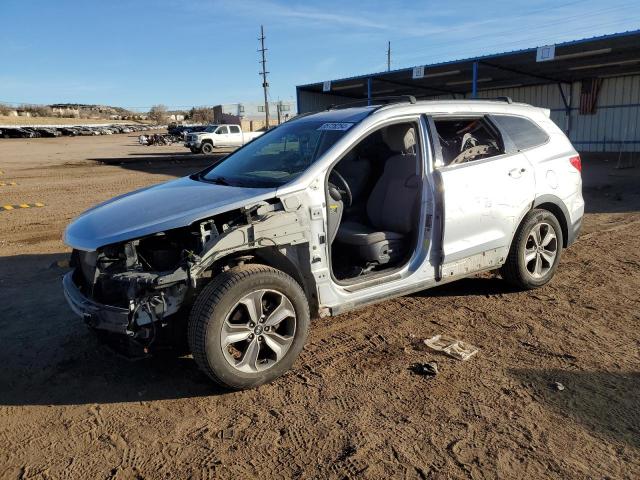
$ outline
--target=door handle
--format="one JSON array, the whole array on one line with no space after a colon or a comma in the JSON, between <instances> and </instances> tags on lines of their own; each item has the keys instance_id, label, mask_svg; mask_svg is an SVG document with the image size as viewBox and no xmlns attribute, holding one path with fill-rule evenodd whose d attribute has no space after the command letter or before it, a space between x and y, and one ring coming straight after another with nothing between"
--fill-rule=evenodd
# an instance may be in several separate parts
<instances>
[{"instance_id":1,"label":"door handle","mask_svg":"<svg viewBox=\"0 0 640 480\"><path fill-rule=\"evenodd\" d=\"M522 174L526 172L526 168L522 167L523 168L515 168L510 170L508 174L510 177L515 178L520 178L521 174Z\"/></svg>"}]
</instances>

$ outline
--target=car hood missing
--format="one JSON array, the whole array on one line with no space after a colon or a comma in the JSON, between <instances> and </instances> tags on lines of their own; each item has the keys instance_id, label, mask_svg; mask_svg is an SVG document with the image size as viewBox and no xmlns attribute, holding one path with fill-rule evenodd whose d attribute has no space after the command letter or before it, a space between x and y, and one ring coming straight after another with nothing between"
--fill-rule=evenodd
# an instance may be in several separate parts
<instances>
[{"instance_id":1,"label":"car hood missing","mask_svg":"<svg viewBox=\"0 0 640 480\"><path fill-rule=\"evenodd\" d=\"M125 194L93 207L82 214L65 229L64 240L67 245L80 250L93 251L103 246L133 239L176 228L187 226L198 220L274 197L277 188L254 188L236 187L207 183L186 177Z\"/></svg>"}]
</instances>

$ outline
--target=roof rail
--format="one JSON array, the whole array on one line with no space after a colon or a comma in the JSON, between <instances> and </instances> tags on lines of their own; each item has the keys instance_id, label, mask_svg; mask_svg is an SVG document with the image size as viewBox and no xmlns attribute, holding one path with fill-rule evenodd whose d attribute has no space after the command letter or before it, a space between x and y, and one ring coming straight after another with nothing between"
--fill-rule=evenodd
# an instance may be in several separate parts
<instances>
[{"instance_id":1,"label":"roof rail","mask_svg":"<svg viewBox=\"0 0 640 480\"><path fill-rule=\"evenodd\" d=\"M503 101L509 104L512 104L513 102L513 100L508 96L500 96L495 98L497 99L495 100L502 101Z\"/></svg>"},{"instance_id":2,"label":"roof rail","mask_svg":"<svg viewBox=\"0 0 640 480\"><path fill-rule=\"evenodd\" d=\"M326 110L331 110L356 106L362 104L365 106L372 105L380 103L388 104L395 103L407 102L412 104L416 104L416 98L412 95L399 95L397 96L391 96L373 97L370 99L363 99L345 103L343 104L333 104L328 106Z\"/></svg>"}]
</instances>

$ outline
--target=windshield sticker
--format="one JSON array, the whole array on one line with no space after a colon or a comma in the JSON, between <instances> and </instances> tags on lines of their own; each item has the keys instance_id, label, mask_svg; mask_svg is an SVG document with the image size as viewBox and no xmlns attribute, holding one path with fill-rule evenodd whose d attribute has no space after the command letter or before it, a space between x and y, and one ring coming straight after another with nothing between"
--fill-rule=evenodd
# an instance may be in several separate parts
<instances>
[{"instance_id":1,"label":"windshield sticker","mask_svg":"<svg viewBox=\"0 0 640 480\"><path fill-rule=\"evenodd\" d=\"M345 131L352 127L355 124L351 123L325 123L318 128L319 131L324 131L328 130L333 131Z\"/></svg>"}]
</instances>

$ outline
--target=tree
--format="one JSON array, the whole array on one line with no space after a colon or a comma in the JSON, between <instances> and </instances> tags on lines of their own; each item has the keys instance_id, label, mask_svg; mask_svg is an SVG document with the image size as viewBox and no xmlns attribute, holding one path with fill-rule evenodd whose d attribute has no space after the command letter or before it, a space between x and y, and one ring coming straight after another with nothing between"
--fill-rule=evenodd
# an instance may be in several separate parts
<instances>
[{"instance_id":1,"label":"tree","mask_svg":"<svg viewBox=\"0 0 640 480\"><path fill-rule=\"evenodd\" d=\"M189 112L188 117L192 122L201 123L212 123L214 120L214 114L212 108L204 108L206 107L197 108L193 107Z\"/></svg>"},{"instance_id":2,"label":"tree","mask_svg":"<svg viewBox=\"0 0 640 480\"><path fill-rule=\"evenodd\" d=\"M167 112L167 107L161 104L151 106L149 113L149 118L158 124L165 123L168 117Z\"/></svg>"}]
</instances>

